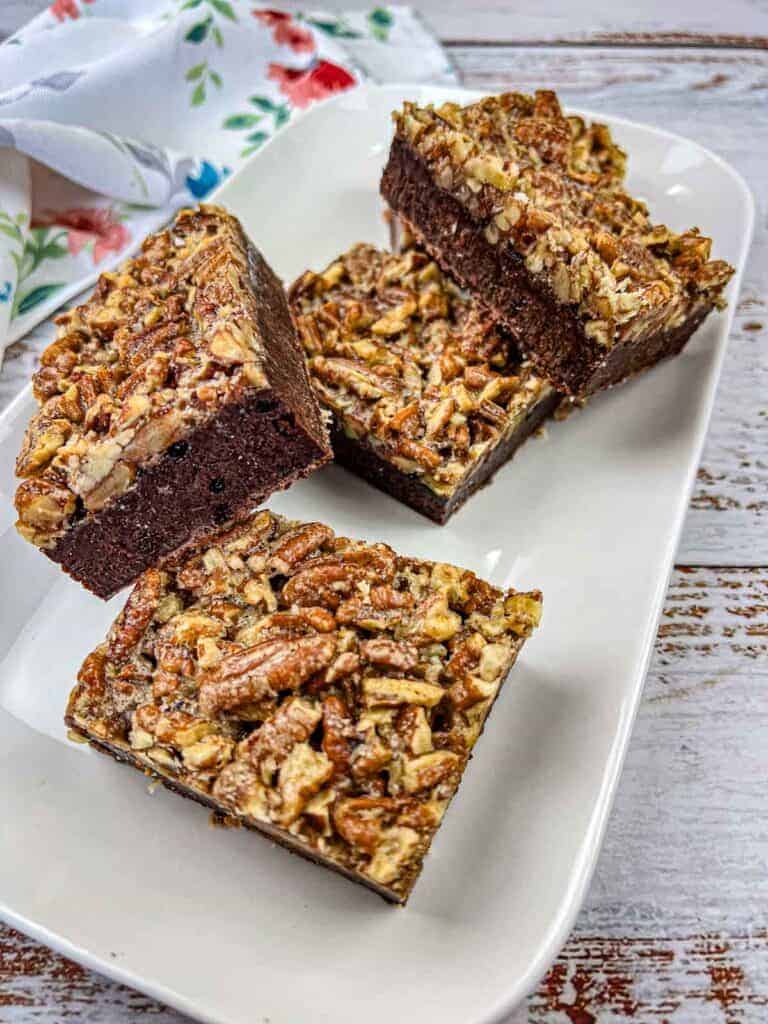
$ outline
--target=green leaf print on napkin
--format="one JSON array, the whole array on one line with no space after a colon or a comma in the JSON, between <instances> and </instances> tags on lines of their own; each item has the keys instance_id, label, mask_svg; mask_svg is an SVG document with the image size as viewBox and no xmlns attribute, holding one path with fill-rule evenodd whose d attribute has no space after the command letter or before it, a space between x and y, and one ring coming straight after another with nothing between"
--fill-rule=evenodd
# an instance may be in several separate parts
<instances>
[{"instance_id":1,"label":"green leaf print on napkin","mask_svg":"<svg viewBox=\"0 0 768 1024\"><path fill-rule=\"evenodd\" d=\"M382 42L387 42L389 37L390 30L394 22L394 18L391 12L387 8L378 7L371 10L367 16L367 20L369 28L373 37Z\"/></svg>"},{"instance_id":2,"label":"green leaf print on napkin","mask_svg":"<svg viewBox=\"0 0 768 1024\"><path fill-rule=\"evenodd\" d=\"M209 68L207 60L188 69L184 76L187 81L196 83L190 98L190 106L201 106L207 98L207 87L210 83L218 89L222 87L222 77L214 70Z\"/></svg>"},{"instance_id":3,"label":"green leaf print on napkin","mask_svg":"<svg viewBox=\"0 0 768 1024\"><path fill-rule=\"evenodd\" d=\"M11 314L12 318L26 313L45 300L55 291L62 287L62 283L48 283L36 286L24 293L23 286L42 263L48 260L61 258L68 255L68 247L61 242L67 238L67 232L49 227L37 227L31 229L23 244L22 250L10 253L17 269L17 284Z\"/></svg>"},{"instance_id":4,"label":"green leaf print on napkin","mask_svg":"<svg viewBox=\"0 0 768 1024\"><path fill-rule=\"evenodd\" d=\"M247 144L239 154L243 157L248 156L261 146L273 133L290 119L291 112L289 106L284 103L277 103L265 96L256 95L249 97L249 101L259 113L243 112L228 116L222 123L222 127L229 130L241 131L251 129L259 124L259 130L250 132L244 140ZM271 131L263 131L264 128L269 126L271 120Z\"/></svg>"}]
</instances>

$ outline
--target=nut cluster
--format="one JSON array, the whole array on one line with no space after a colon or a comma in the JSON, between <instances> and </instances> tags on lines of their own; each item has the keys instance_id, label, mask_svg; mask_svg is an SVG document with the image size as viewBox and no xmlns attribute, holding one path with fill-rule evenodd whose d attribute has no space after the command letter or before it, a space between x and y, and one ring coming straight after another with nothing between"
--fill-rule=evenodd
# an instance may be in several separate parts
<instances>
[{"instance_id":1,"label":"nut cluster","mask_svg":"<svg viewBox=\"0 0 768 1024\"><path fill-rule=\"evenodd\" d=\"M439 187L453 194L483 228L486 239L493 246L511 245L525 260L526 269L545 284L558 303L573 306L585 321L585 334L603 346L637 339L660 330L675 329L697 310L723 305L722 292L734 270L725 261L710 261L711 241L694 228L680 235L650 221L646 206L622 190L626 156L613 141L606 125L586 124L579 116L564 117L555 93L543 90L530 97L516 92L486 98L464 108L449 102L437 109L405 103L402 111L394 115L397 134L416 150Z\"/></svg>"},{"instance_id":2,"label":"nut cluster","mask_svg":"<svg viewBox=\"0 0 768 1024\"><path fill-rule=\"evenodd\" d=\"M139 468L214 414L247 387L264 386L262 341L255 335L254 297L248 283L247 243L236 220L219 207L207 206L180 212L171 227L145 239L140 253L116 271L102 274L90 301L59 316L57 339L42 353L41 366L33 380L34 395L42 407L30 422L15 469L23 480L15 496L21 534L39 546L50 546L74 517L97 511L131 485Z\"/></svg>"},{"instance_id":3,"label":"nut cluster","mask_svg":"<svg viewBox=\"0 0 768 1024\"><path fill-rule=\"evenodd\" d=\"M361 438L401 471L415 474L437 493L450 496L489 450L505 438L536 403L551 393L550 386L519 358L507 335L458 290L421 248L408 247L397 256L360 243L318 274L308 271L293 285L290 294L292 310L308 362L312 384L322 404L331 411L350 437Z\"/></svg>"},{"instance_id":4,"label":"nut cluster","mask_svg":"<svg viewBox=\"0 0 768 1024\"><path fill-rule=\"evenodd\" d=\"M504 592L453 566L400 557L384 544L368 544L339 537L321 523L296 524L264 510L163 570L149 569L140 579L104 644L86 659L70 701L68 722L84 733L131 750L135 760L211 800L227 812L251 823L284 830L332 864L360 873L402 898L406 898L496 695L523 642L540 620L541 594Z\"/></svg>"}]
</instances>

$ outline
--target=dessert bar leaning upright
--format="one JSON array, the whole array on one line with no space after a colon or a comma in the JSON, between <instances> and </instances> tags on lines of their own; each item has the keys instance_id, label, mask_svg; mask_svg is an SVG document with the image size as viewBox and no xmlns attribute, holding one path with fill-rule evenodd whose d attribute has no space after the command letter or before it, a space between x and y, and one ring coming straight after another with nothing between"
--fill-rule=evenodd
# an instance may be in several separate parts
<instances>
[{"instance_id":1,"label":"dessert bar leaning upright","mask_svg":"<svg viewBox=\"0 0 768 1024\"><path fill-rule=\"evenodd\" d=\"M723 305L723 290L733 271L724 261L710 261L711 242L694 228L679 235L651 221L645 205L622 190L626 158L604 125L564 116L554 92L538 92L534 98L516 93L487 97L464 108L449 102L437 109L407 103L395 117L396 130L381 184L382 195L452 276L513 332L520 347L555 388L580 396L613 384L677 352L713 308Z\"/></svg>"},{"instance_id":2,"label":"dessert bar leaning upright","mask_svg":"<svg viewBox=\"0 0 768 1024\"><path fill-rule=\"evenodd\" d=\"M405 902L509 668L540 618L541 594L498 590L465 569L399 556L389 546L340 538L321 523L296 524L264 510L161 570L150 569L141 577L104 643L85 660L68 706L67 724L99 749L159 777L169 787L374 890L392 902Z\"/></svg>"},{"instance_id":3,"label":"dessert bar leaning upright","mask_svg":"<svg viewBox=\"0 0 768 1024\"><path fill-rule=\"evenodd\" d=\"M23 479L16 493L19 532L97 595L107 598L191 538L244 514L271 492L310 472L331 457L327 434L311 389L280 281L245 236L237 220L216 206L182 211L168 229L146 238L140 253L112 273L102 273L91 300L59 317L58 337L44 352L32 386L41 408L30 422L16 470Z\"/></svg>"},{"instance_id":4,"label":"dessert bar leaning upright","mask_svg":"<svg viewBox=\"0 0 768 1024\"><path fill-rule=\"evenodd\" d=\"M479 487L483 485L558 406L562 397L519 356L507 333L462 294L422 249L409 248L397 255L358 244L319 274L307 272L290 289L291 306L308 362L311 380L322 405L332 414L332 443L336 461L441 524Z\"/></svg>"}]
</instances>

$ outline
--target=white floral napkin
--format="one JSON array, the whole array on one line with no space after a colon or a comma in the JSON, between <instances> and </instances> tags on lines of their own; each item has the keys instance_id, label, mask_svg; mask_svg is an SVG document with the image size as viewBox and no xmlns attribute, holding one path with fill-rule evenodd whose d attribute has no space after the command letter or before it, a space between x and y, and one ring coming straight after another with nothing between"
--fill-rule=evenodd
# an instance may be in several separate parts
<instances>
[{"instance_id":1,"label":"white floral napkin","mask_svg":"<svg viewBox=\"0 0 768 1024\"><path fill-rule=\"evenodd\" d=\"M58 0L0 48L0 359L5 348L120 259L180 206L202 198L302 108L364 80L452 82L456 79L442 48L408 7L379 7L347 14L309 13L293 14L238 0Z\"/></svg>"}]
</instances>

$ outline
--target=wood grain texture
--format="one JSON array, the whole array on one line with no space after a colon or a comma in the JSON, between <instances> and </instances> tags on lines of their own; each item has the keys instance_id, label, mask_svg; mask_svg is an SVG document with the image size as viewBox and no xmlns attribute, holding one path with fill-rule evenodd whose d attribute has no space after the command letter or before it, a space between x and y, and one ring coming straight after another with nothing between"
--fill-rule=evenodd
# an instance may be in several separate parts
<instances>
[{"instance_id":1,"label":"wood grain texture","mask_svg":"<svg viewBox=\"0 0 768 1024\"><path fill-rule=\"evenodd\" d=\"M421 0L413 5L448 46L462 43L525 46L553 44L588 44L679 46L768 46L768 6L764 0L735 0L717 6L693 0L676 0L673 4L660 0L646 0L642 3L621 3L614 0L592 0L576 5L570 0L554 0L535 6L520 4L512 5L506 0L466 0L460 3L446 3L441 0ZM327 10L369 9L371 5L367 0L330 0L321 6ZM282 7L296 10L307 9L302 0L285 0Z\"/></svg>"},{"instance_id":2,"label":"wood grain texture","mask_svg":"<svg viewBox=\"0 0 768 1024\"><path fill-rule=\"evenodd\" d=\"M589 0L575 7L571 0L553 0L537 6L510 5L508 0L465 0L459 3L446 3L442 0L419 0L411 5L420 12L442 41L449 45L460 43L529 46L552 44L599 44L623 45L751 47L768 45L768 5L765 0L734 0L716 5L695 0L652 0L629 4L608 0ZM4 0L0 5L0 39L14 32L27 20L47 7L45 0ZM368 0L327 0L319 6L328 11L368 10L373 4ZM308 5L300 0L283 0L280 7L291 10L306 10Z\"/></svg>"},{"instance_id":3,"label":"wood grain texture","mask_svg":"<svg viewBox=\"0 0 768 1024\"><path fill-rule=\"evenodd\" d=\"M146 1020L148 1024L181 1024L186 1018L135 991L108 981L68 960L12 929L0 925L0 1023L9 1024L59 1024L72 1021L94 1024L125 1024Z\"/></svg>"},{"instance_id":4,"label":"wood grain texture","mask_svg":"<svg viewBox=\"0 0 768 1024\"><path fill-rule=\"evenodd\" d=\"M490 90L554 85L571 104L617 113L691 135L732 162L747 180L758 202L756 234L707 442L638 717L597 871L570 940L535 993L509 1019L509 1024L762 1024L768 1020L768 788L768 571L768 405L768 166L765 141L768 136L768 0L742 0L717 6L694 0L653 0L629 6L610 0L586 0L575 9L569 0L512 13L506 0L451 4L422 0L415 5L443 39L456 41L450 52L466 83ZM17 933L0 928L0 1024L51 1024L73 1020L96 1024L182 1024L185 1018L132 991L87 972ZM0 408L28 377L30 364L51 333L46 326L8 353L0 381ZM0 38L45 5L38 0L4 0L0 5ZM334 0L322 6L339 9L370 4Z\"/></svg>"},{"instance_id":5,"label":"wood grain texture","mask_svg":"<svg viewBox=\"0 0 768 1024\"><path fill-rule=\"evenodd\" d=\"M660 939L651 937L614 939L580 934L571 941L530 1000L523 1017L517 1014L517 1021L532 1024L598 1024L603 1021L635 1021L639 1024L673 1024L684 1021L707 1024L765 1021L768 1004L768 938L764 929L750 936L716 933Z\"/></svg>"}]
</instances>

